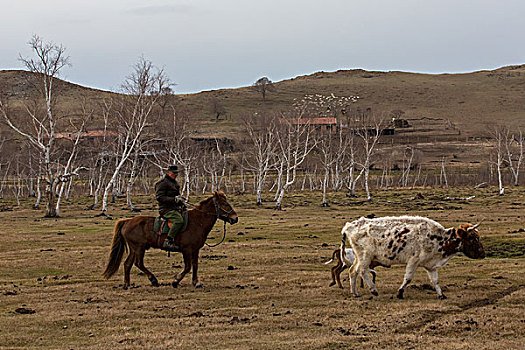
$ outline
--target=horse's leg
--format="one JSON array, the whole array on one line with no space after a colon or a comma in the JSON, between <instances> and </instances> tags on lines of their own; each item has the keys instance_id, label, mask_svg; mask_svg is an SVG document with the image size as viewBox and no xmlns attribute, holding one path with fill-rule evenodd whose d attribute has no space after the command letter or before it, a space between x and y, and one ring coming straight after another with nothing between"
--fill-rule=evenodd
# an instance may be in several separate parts
<instances>
[{"instance_id":1,"label":"horse's leg","mask_svg":"<svg viewBox=\"0 0 525 350\"><path fill-rule=\"evenodd\" d=\"M124 284L123 288L127 290L130 285L130 271L132 266L135 259L135 254L134 250L133 250L130 245L130 250L129 254L124 263Z\"/></svg>"},{"instance_id":2,"label":"horse's leg","mask_svg":"<svg viewBox=\"0 0 525 350\"><path fill-rule=\"evenodd\" d=\"M175 280L172 283L172 287L177 288L179 283L190 270L191 268L192 257L191 256L191 252L185 251L181 252L183 253L184 265L185 265L183 271L182 271L178 274L175 276Z\"/></svg>"},{"instance_id":3,"label":"horse's leg","mask_svg":"<svg viewBox=\"0 0 525 350\"><path fill-rule=\"evenodd\" d=\"M201 288L204 286L198 281L198 277L197 273L198 271L198 266L199 250L197 250L192 253L192 283L195 288Z\"/></svg>"},{"instance_id":4,"label":"horse's leg","mask_svg":"<svg viewBox=\"0 0 525 350\"><path fill-rule=\"evenodd\" d=\"M144 247L142 247L136 252L135 259L135 264L142 272L146 274L151 283L154 287L158 287L159 285L157 278L144 266L144 261L143 263L145 252L145 251Z\"/></svg>"}]
</instances>

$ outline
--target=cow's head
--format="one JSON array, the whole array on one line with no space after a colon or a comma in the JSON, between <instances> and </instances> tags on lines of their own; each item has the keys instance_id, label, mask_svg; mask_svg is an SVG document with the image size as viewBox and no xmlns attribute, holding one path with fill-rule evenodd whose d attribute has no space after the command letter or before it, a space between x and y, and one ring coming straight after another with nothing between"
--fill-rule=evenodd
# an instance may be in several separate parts
<instances>
[{"instance_id":1,"label":"cow's head","mask_svg":"<svg viewBox=\"0 0 525 350\"><path fill-rule=\"evenodd\" d=\"M470 224L465 224L460 226L457 230L457 235L461 240L462 244L462 248L461 250L467 257L475 259L481 259L485 258L485 252L482 244L480 238L477 228L479 224L474 225Z\"/></svg>"}]
</instances>

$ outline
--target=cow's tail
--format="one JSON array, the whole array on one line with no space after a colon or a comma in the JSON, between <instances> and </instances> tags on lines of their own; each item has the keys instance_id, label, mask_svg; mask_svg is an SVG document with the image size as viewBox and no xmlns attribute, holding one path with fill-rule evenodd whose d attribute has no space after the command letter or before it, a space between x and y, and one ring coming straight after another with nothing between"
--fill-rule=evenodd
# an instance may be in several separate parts
<instances>
[{"instance_id":1,"label":"cow's tail","mask_svg":"<svg viewBox=\"0 0 525 350\"><path fill-rule=\"evenodd\" d=\"M338 250L337 249L333 251L332 255L330 260L324 263L325 264L329 264L333 262L335 258L337 253L338 253Z\"/></svg>"},{"instance_id":2,"label":"cow's tail","mask_svg":"<svg viewBox=\"0 0 525 350\"><path fill-rule=\"evenodd\" d=\"M340 259L342 263L343 261L343 265L350 266L352 265L352 262L351 262L346 259L345 252L346 242L348 238L347 236L346 229L345 231L346 226L344 227L342 231L342 238L340 250Z\"/></svg>"},{"instance_id":3,"label":"cow's tail","mask_svg":"<svg viewBox=\"0 0 525 350\"><path fill-rule=\"evenodd\" d=\"M121 219L116 222L114 229L113 241L112 242L111 249L107 266L102 276L107 279L117 272L121 262L124 253L127 249L127 245L124 238L122 234L122 228L128 219Z\"/></svg>"}]
</instances>

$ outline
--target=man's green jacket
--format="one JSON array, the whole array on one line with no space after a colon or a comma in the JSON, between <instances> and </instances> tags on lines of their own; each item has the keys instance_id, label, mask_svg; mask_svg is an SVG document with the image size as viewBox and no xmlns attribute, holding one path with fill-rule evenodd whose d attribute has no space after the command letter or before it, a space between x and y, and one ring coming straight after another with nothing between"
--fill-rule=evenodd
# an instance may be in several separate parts
<instances>
[{"instance_id":1,"label":"man's green jacket","mask_svg":"<svg viewBox=\"0 0 525 350\"><path fill-rule=\"evenodd\" d=\"M185 204L180 200L176 199L177 196L180 196L180 186L176 180L171 178L166 175L165 177L158 181L155 185L156 198L158 202L159 208L159 214L163 216L167 211L178 210Z\"/></svg>"}]
</instances>

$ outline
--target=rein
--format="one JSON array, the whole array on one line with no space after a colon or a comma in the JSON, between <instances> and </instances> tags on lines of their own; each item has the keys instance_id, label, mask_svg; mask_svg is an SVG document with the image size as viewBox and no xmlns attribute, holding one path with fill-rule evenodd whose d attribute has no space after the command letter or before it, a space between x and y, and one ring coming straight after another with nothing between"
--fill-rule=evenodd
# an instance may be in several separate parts
<instances>
[{"instance_id":1,"label":"rein","mask_svg":"<svg viewBox=\"0 0 525 350\"><path fill-rule=\"evenodd\" d=\"M226 221L224 221L224 227L223 236L220 242L211 245L206 242L205 243L208 247L212 248L217 246L223 243L225 239L226 235Z\"/></svg>"}]
</instances>

